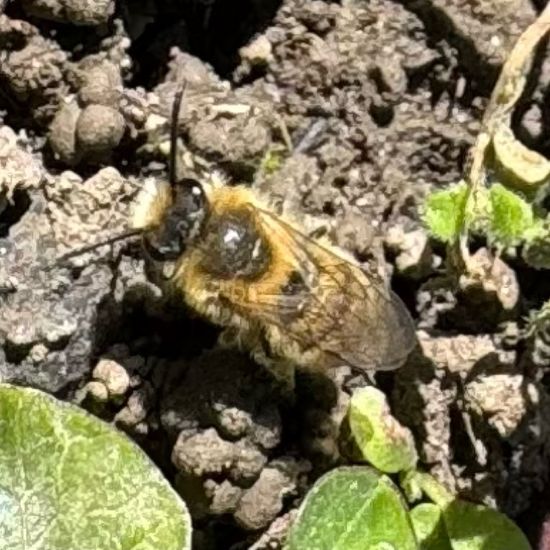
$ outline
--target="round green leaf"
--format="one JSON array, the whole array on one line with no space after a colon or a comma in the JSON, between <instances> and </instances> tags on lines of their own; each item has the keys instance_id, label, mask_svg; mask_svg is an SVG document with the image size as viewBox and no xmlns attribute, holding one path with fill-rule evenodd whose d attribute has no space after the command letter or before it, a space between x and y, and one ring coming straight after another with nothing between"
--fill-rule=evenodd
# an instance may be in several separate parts
<instances>
[{"instance_id":1,"label":"round green leaf","mask_svg":"<svg viewBox=\"0 0 550 550\"><path fill-rule=\"evenodd\" d=\"M532 550L525 536L513 522L504 515L488 507L459 500L455 500L442 510L447 532L451 541L452 550Z\"/></svg>"},{"instance_id":2,"label":"round green leaf","mask_svg":"<svg viewBox=\"0 0 550 550\"><path fill-rule=\"evenodd\" d=\"M186 550L190 548L191 526L186 507L147 456L123 434L75 406L63 403L40 391L0 384L0 548L9 550Z\"/></svg>"},{"instance_id":3,"label":"round green leaf","mask_svg":"<svg viewBox=\"0 0 550 550\"><path fill-rule=\"evenodd\" d=\"M468 194L468 190L467 186L463 181L449 188L432 193L426 197L423 219L430 232L435 238L448 243L453 242L457 239L459 235L465 220L465 211Z\"/></svg>"},{"instance_id":4,"label":"round green leaf","mask_svg":"<svg viewBox=\"0 0 550 550\"><path fill-rule=\"evenodd\" d=\"M389 478L367 467L343 467L334 470L319 479L304 500L289 535L286 550L418 550L414 534L406 505L400 494Z\"/></svg>"},{"instance_id":5,"label":"round green leaf","mask_svg":"<svg viewBox=\"0 0 550 550\"><path fill-rule=\"evenodd\" d=\"M349 410L349 423L351 432L365 459L381 471L388 473L393 473L414 468L417 462L417 455L414 439L410 431L402 425L392 416L384 393L373 387L369 386L355 391L351 399Z\"/></svg>"},{"instance_id":6,"label":"round green leaf","mask_svg":"<svg viewBox=\"0 0 550 550\"><path fill-rule=\"evenodd\" d=\"M424 503L418 505L412 509L410 514L416 536L419 542L421 550L452 550L445 528L440 507L435 504L429 503Z\"/></svg>"},{"instance_id":7,"label":"round green leaf","mask_svg":"<svg viewBox=\"0 0 550 550\"><path fill-rule=\"evenodd\" d=\"M507 245L516 243L524 239L527 231L532 228L535 222L531 205L514 192L507 189L502 184L494 183L490 189L490 201L491 205L490 222L491 237Z\"/></svg>"}]
</instances>

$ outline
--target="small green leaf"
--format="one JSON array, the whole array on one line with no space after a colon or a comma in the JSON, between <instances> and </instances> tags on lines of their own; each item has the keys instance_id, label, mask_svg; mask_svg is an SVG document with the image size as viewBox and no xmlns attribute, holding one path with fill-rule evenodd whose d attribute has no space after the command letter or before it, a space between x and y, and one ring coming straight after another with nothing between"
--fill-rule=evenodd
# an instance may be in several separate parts
<instances>
[{"instance_id":1,"label":"small green leaf","mask_svg":"<svg viewBox=\"0 0 550 550\"><path fill-rule=\"evenodd\" d=\"M283 160L283 153L276 149L269 149L265 154L260 163L260 170L265 174L269 176L273 174L279 170L282 164Z\"/></svg>"},{"instance_id":2,"label":"small green leaf","mask_svg":"<svg viewBox=\"0 0 550 550\"><path fill-rule=\"evenodd\" d=\"M399 472L399 485L405 497L410 504L419 500L423 497L423 492L422 487L417 478L417 470L408 470Z\"/></svg>"},{"instance_id":3,"label":"small green leaf","mask_svg":"<svg viewBox=\"0 0 550 550\"><path fill-rule=\"evenodd\" d=\"M514 192L507 189L502 185L497 183L492 185L490 189L490 201L491 207L489 228L491 237L505 245L513 245L524 239L527 231L533 227L534 223L534 219L532 207L518 195Z\"/></svg>"},{"instance_id":4,"label":"small green leaf","mask_svg":"<svg viewBox=\"0 0 550 550\"><path fill-rule=\"evenodd\" d=\"M414 439L410 431L402 425L392 416L384 393L370 386L356 390L352 396L349 408L349 423L351 432L361 452L366 460L380 470L387 473L393 473L414 468L418 460Z\"/></svg>"},{"instance_id":5,"label":"small green leaf","mask_svg":"<svg viewBox=\"0 0 550 550\"><path fill-rule=\"evenodd\" d=\"M525 261L532 267L536 269L550 269L550 225L548 219L535 219L533 226L526 231L524 235L525 241L522 251L522 255Z\"/></svg>"},{"instance_id":6,"label":"small green leaf","mask_svg":"<svg viewBox=\"0 0 550 550\"><path fill-rule=\"evenodd\" d=\"M443 509L443 515L447 531L451 541L452 550L532 550L525 536L513 522L503 514L484 506L456 500Z\"/></svg>"},{"instance_id":7,"label":"small green leaf","mask_svg":"<svg viewBox=\"0 0 550 550\"><path fill-rule=\"evenodd\" d=\"M454 242L458 237L465 220L465 210L468 193L467 183L461 182L445 190L435 192L429 195L426 199L426 206L423 219L432 235L441 241L449 243Z\"/></svg>"},{"instance_id":8,"label":"small green leaf","mask_svg":"<svg viewBox=\"0 0 550 550\"><path fill-rule=\"evenodd\" d=\"M189 550L191 527L186 507L145 454L123 434L75 406L60 402L40 391L0 384L0 548L12 550L156 550Z\"/></svg>"},{"instance_id":9,"label":"small green leaf","mask_svg":"<svg viewBox=\"0 0 550 550\"><path fill-rule=\"evenodd\" d=\"M452 550L442 517L441 509L436 504L428 503L424 503L418 505L412 509L410 514L417 539L419 542L421 550Z\"/></svg>"},{"instance_id":10,"label":"small green leaf","mask_svg":"<svg viewBox=\"0 0 550 550\"><path fill-rule=\"evenodd\" d=\"M401 482L405 484L406 492L411 493L413 491L416 497L419 492L425 494L427 497L441 508L444 508L454 500L454 496L440 483L431 475L418 470L413 470L401 476Z\"/></svg>"},{"instance_id":11,"label":"small green leaf","mask_svg":"<svg viewBox=\"0 0 550 550\"><path fill-rule=\"evenodd\" d=\"M407 508L397 489L388 478L367 467L343 467L334 470L319 479L304 500L290 532L286 550L418 550Z\"/></svg>"}]
</instances>

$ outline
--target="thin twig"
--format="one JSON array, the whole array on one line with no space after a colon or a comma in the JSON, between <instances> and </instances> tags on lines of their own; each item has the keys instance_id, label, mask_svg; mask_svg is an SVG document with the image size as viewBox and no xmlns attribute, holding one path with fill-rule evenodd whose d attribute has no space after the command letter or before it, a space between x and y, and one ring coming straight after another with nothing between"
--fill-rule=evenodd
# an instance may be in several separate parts
<instances>
[{"instance_id":1,"label":"thin twig","mask_svg":"<svg viewBox=\"0 0 550 550\"><path fill-rule=\"evenodd\" d=\"M517 41L504 64L484 114L481 125L481 129L471 153L465 172L465 177L468 187L465 208L477 210L477 203L480 192L485 188L487 177L487 172L485 163L489 147L499 126L504 123L509 125L514 108L516 103L523 93L531 68L535 50L538 45L550 30L550 3L542 12L534 23L526 29ZM456 243L450 250L450 255L459 273L464 268L469 256L467 244L469 227L466 212L463 217L461 233Z\"/></svg>"},{"instance_id":2,"label":"thin twig","mask_svg":"<svg viewBox=\"0 0 550 550\"><path fill-rule=\"evenodd\" d=\"M485 179L485 167L484 163L487 149L491 142L497 127L500 123L510 117L516 104L524 89L530 72L535 50L538 44L550 30L550 3L543 11L535 22L528 27L517 41L504 64L482 119L481 129L473 149L466 178L470 188L470 193L475 193L479 186L483 186Z\"/></svg>"}]
</instances>

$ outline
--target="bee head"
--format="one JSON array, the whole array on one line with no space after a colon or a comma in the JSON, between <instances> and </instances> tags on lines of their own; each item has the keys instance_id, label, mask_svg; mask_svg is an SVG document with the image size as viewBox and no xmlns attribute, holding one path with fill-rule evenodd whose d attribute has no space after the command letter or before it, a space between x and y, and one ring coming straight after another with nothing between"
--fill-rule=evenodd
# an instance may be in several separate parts
<instances>
[{"instance_id":1,"label":"bee head","mask_svg":"<svg viewBox=\"0 0 550 550\"><path fill-rule=\"evenodd\" d=\"M159 223L144 232L143 240L146 253L155 261L173 261L180 257L185 251L188 245L197 238L201 231L208 212L208 201L202 186L198 181L190 178L183 178L169 188L170 196L165 205Z\"/></svg>"},{"instance_id":2,"label":"bee head","mask_svg":"<svg viewBox=\"0 0 550 550\"><path fill-rule=\"evenodd\" d=\"M161 262L177 260L185 251L187 247L199 234L207 215L208 201L203 187L197 180L190 178L177 179L176 168L179 113L186 82L175 93L171 120L169 174L169 182L146 184L142 196L138 199L133 218L133 225L144 229L143 240L146 253L154 260Z\"/></svg>"},{"instance_id":3,"label":"bee head","mask_svg":"<svg viewBox=\"0 0 550 550\"><path fill-rule=\"evenodd\" d=\"M176 151L178 132L177 124L180 107L185 86L185 81L175 94L172 112L172 120L170 138L169 182L158 182L150 178L145 180L144 185L136 199L129 225L130 229L100 242L72 251L58 259L52 266L60 265L67 259L96 249L101 246L139 235L142 237L146 253L153 259L160 262L176 261L185 251L187 247L200 233L208 211L208 201L203 187L197 180L190 178L176 179Z\"/></svg>"}]
</instances>

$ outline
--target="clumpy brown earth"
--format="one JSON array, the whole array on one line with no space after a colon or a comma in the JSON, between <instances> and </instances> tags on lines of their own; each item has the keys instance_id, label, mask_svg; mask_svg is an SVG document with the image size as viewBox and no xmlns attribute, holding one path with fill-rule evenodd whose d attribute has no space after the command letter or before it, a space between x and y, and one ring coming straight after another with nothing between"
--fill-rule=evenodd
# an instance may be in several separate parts
<instances>
[{"instance_id":1,"label":"clumpy brown earth","mask_svg":"<svg viewBox=\"0 0 550 550\"><path fill-rule=\"evenodd\" d=\"M127 431L148 451L185 498L194 518L195 549L278 548L301 498L318 474L339 463L338 427L352 388L368 382L342 368L332 380L299 373L294 396L278 388L270 374L242 355L216 348L217 331L179 304L167 303L146 276L138 246L120 244L99 249L52 269L54 259L68 250L95 242L124 229L132 199L146 178L165 178L169 109L179 81L188 85L178 127L184 143L179 173L204 178L213 170L268 194L284 210L301 215L310 230L325 233L366 263L385 254L395 287L416 318L420 346L400 371L377 379L393 401L394 414L414 431L423 466L461 495L495 505L519 521L535 541L545 510L538 503L547 492L550 412L546 326L525 339L525 315L550 296L545 276L507 258L493 262L482 245L471 259L475 264L456 292L444 277L445 251L427 235L419 219L426 192L460 180L466 155L477 134L481 114L509 48L537 13L529 0L322 1L318 0L203 0L143 2L71 0L0 1L0 272L0 379L33 386L78 403ZM531 147L547 153L549 63L545 61L516 114L516 133Z\"/></svg>"}]
</instances>

